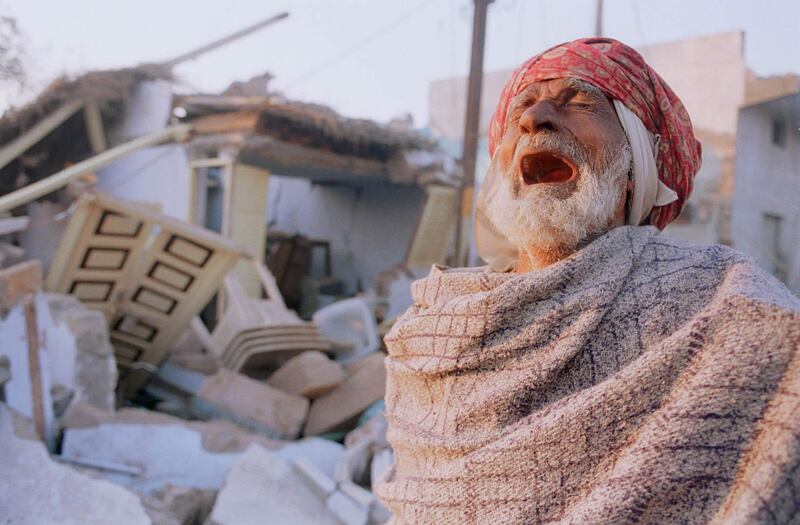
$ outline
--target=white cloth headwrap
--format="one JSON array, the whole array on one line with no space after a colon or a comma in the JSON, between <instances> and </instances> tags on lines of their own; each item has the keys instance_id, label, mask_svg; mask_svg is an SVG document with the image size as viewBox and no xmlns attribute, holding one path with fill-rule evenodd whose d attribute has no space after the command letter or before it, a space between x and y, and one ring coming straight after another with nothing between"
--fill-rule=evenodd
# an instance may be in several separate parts
<instances>
[{"instance_id":1,"label":"white cloth headwrap","mask_svg":"<svg viewBox=\"0 0 800 525\"><path fill-rule=\"evenodd\" d=\"M621 124L628 138L633 160L633 168L634 188L631 200L631 204L626 221L627 225L639 225L648 217L654 206L662 206L678 200L678 194L662 183L658 176L656 164L657 147L660 136L657 140L646 128L639 118L622 103L614 99L613 104Z\"/></svg>"},{"instance_id":2,"label":"white cloth headwrap","mask_svg":"<svg viewBox=\"0 0 800 525\"><path fill-rule=\"evenodd\" d=\"M634 189L631 200L631 206L625 223L632 225L639 225L648 217L654 206L662 206L678 200L678 195L659 180L656 166L657 140L646 128L639 118L621 102L613 100L619 120L626 134L632 152ZM498 181L494 180L497 175L490 171L483 182L479 192L475 215L475 238L477 251L481 258L495 271L505 271L513 267L517 259L518 249L500 233L491 222L485 211L492 203L495 192L499 191Z\"/></svg>"}]
</instances>

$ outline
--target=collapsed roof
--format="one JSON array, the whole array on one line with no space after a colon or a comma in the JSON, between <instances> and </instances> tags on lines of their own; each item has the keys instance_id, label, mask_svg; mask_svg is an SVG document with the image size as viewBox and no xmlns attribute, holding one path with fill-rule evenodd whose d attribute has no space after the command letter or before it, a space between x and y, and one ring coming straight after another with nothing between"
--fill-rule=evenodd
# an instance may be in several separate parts
<instances>
[{"instance_id":1,"label":"collapsed roof","mask_svg":"<svg viewBox=\"0 0 800 525\"><path fill-rule=\"evenodd\" d=\"M257 96L216 95L185 95L176 98L175 106L182 109L183 120L194 125L196 137L192 145L198 157L228 146L239 149L241 158L246 162L264 167L282 175L299 176L317 181L382 182L421 184L432 182L455 184L456 165L440 148L434 140L417 131L392 129L370 120L343 117L327 106L288 100L276 93Z\"/></svg>"},{"instance_id":2,"label":"collapsed roof","mask_svg":"<svg viewBox=\"0 0 800 525\"><path fill-rule=\"evenodd\" d=\"M164 79L169 81L173 77L168 69L157 65L143 65L130 68L92 71L76 78L61 77L52 82L35 100L23 107L6 111L0 119L0 144L8 144L63 107L75 101L95 104L106 128L113 127L121 118L124 104L141 81ZM8 193L18 185L18 177L23 174L29 183L48 176L67 166L91 156L93 152L90 144L83 115L76 109L60 126L33 145L24 153L0 169L0 194Z\"/></svg>"}]
</instances>

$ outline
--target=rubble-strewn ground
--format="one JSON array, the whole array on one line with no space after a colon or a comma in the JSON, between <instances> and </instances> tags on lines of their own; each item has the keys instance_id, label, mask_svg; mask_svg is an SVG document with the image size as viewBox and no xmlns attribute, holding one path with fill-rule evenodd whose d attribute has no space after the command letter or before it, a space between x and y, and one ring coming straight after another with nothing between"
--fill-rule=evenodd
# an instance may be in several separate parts
<instances>
[{"instance_id":1,"label":"rubble-strewn ground","mask_svg":"<svg viewBox=\"0 0 800 525\"><path fill-rule=\"evenodd\" d=\"M322 351L303 351L263 378L250 377L225 368L193 338L187 335L143 390L128 400L116 392L117 368L104 314L89 309L70 295L42 293L35 277L27 284L14 281L33 274L0 270L0 290L20 289L1 294L0 333L14 335L0 346L0 381L3 396L0 405L0 513L5 523L127 523L239 525L253 523L376 525L389 519L388 512L369 490L373 481L388 469L392 461L382 407L385 378L382 353L376 351L344 367ZM48 443L35 423L44 416L52 438ZM30 318L38 324L36 346L26 332ZM38 375L29 358L34 350L39 363Z\"/></svg>"}]
</instances>

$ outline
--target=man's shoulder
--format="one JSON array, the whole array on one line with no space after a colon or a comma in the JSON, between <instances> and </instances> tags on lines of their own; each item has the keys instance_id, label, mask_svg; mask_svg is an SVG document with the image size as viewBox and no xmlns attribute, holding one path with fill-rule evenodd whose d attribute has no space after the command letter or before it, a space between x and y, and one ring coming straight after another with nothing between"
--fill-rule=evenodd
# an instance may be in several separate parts
<instances>
[{"instance_id":1,"label":"man's shoulder","mask_svg":"<svg viewBox=\"0 0 800 525\"><path fill-rule=\"evenodd\" d=\"M709 283L713 282L717 293L726 296L735 296L780 307L800 313L800 300L786 286L764 269L751 257L731 247L718 244L704 244L682 239L678 239L662 234L652 238L643 254L650 266L658 267L661 273L670 273L674 271L684 274L688 278L690 274L700 279L686 279L702 285L704 280Z\"/></svg>"}]
</instances>

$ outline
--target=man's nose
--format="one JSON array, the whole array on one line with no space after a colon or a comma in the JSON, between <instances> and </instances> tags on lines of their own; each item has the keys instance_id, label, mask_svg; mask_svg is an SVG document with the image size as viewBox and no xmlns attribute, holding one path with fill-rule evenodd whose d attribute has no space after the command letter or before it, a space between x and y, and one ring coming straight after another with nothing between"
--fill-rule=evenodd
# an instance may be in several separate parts
<instances>
[{"instance_id":1,"label":"man's nose","mask_svg":"<svg viewBox=\"0 0 800 525\"><path fill-rule=\"evenodd\" d=\"M556 131L559 129L558 120L553 102L545 100L539 101L529 107L525 110L520 118L519 123L520 129L522 133L536 133L543 130Z\"/></svg>"}]
</instances>

